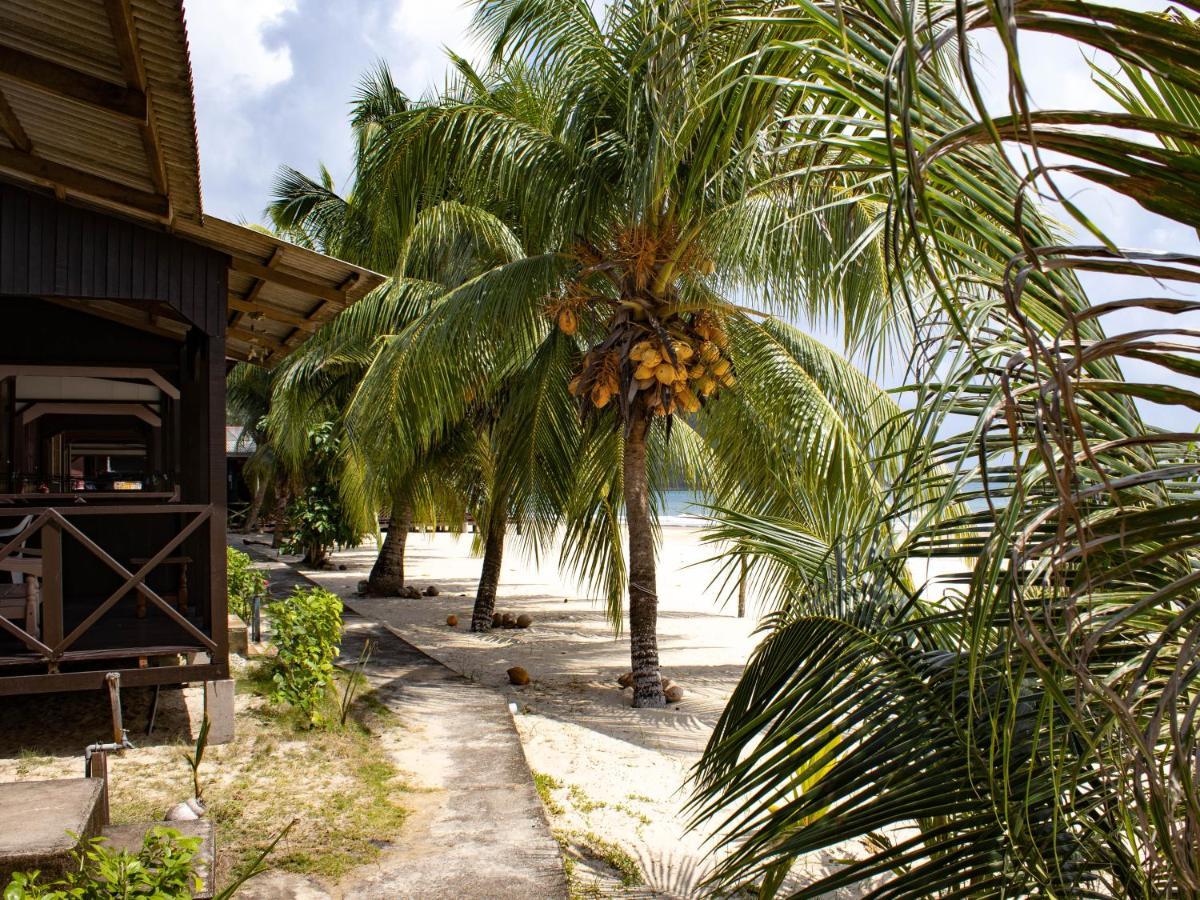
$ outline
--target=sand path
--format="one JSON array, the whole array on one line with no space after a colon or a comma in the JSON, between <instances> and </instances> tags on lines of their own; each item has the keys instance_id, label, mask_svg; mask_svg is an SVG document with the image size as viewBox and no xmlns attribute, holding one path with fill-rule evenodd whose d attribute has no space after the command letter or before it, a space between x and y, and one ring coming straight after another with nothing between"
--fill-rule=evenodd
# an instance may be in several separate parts
<instances>
[{"instance_id":1,"label":"sand path","mask_svg":"<svg viewBox=\"0 0 1200 900\"><path fill-rule=\"evenodd\" d=\"M374 559L374 544L335 554L334 563L345 571L305 572L309 578L341 594L358 614L386 623L401 637L456 671L504 694L518 707L516 722L532 771L548 777L551 823L567 854L576 858L577 888L595 884L605 896L696 897L708 865L705 829L688 830L688 778L755 644L754 597L747 618L736 618L736 605L712 582L720 575L711 547L700 543L698 528L664 527L659 572L659 638L662 669L688 691L683 702L666 710L632 710L631 691L618 688L616 678L629 669L628 634L615 635L601 605L550 559L532 560L523 554L518 539L509 540L496 608L534 616L534 626L526 630L498 630L484 637L466 631L482 561L471 556L470 535L411 535L407 558L407 582L422 589L433 583L440 596L418 600L359 598L353 595ZM611 867L590 858L597 839L617 845L636 860L644 883L635 887L620 884ZM505 673L514 664L526 668L534 682L523 689L509 685ZM825 870L824 860L814 859L795 873L805 881ZM449 628L445 619L453 612L463 624Z\"/></svg>"}]
</instances>

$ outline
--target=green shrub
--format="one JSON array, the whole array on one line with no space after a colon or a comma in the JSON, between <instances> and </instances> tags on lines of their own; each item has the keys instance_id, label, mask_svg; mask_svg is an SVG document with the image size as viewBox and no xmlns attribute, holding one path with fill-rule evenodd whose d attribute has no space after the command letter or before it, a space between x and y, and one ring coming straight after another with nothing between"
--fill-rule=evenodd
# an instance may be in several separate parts
<instances>
[{"instance_id":1,"label":"green shrub","mask_svg":"<svg viewBox=\"0 0 1200 900\"><path fill-rule=\"evenodd\" d=\"M227 546L227 574L229 610L237 615L244 621L249 622L252 617L253 605L256 598L265 596L267 589L267 579L262 572L253 568L253 561L249 555Z\"/></svg>"},{"instance_id":2,"label":"green shrub","mask_svg":"<svg viewBox=\"0 0 1200 900\"><path fill-rule=\"evenodd\" d=\"M104 838L95 838L73 853L75 866L57 881L43 883L39 871L15 873L3 892L3 900L112 900L135 897L151 900L172 900L192 896L202 884L195 872L195 858L201 843L201 838L188 838L167 827L154 827L146 834L142 848L136 853L115 850L107 846Z\"/></svg>"},{"instance_id":3,"label":"green shrub","mask_svg":"<svg viewBox=\"0 0 1200 900\"><path fill-rule=\"evenodd\" d=\"M338 654L342 630L342 604L339 597L321 588L297 589L290 597L270 603L265 610L272 632L271 639L277 650L273 678L273 699L285 701L305 713L311 724L319 724L321 702L333 681L334 669L333 663Z\"/></svg>"},{"instance_id":4,"label":"green shrub","mask_svg":"<svg viewBox=\"0 0 1200 900\"><path fill-rule=\"evenodd\" d=\"M305 564L316 567L325 562L331 549L340 546L355 546L362 540L362 533L354 526L352 514L342 500L341 483L340 441L333 423L326 422L310 430L308 451L303 465L304 485L287 506L287 535L282 545L286 553L303 553Z\"/></svg>"}]
</instances>

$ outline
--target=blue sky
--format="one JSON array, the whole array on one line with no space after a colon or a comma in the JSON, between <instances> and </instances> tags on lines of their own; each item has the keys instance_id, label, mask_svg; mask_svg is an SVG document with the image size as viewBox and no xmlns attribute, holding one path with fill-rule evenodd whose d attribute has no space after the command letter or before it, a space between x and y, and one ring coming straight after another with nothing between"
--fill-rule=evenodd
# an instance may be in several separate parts
<instances>
[{"instance_id":1,"label":"blue sky","mask_svg":"<svg viewBox=\"0 0 1200 900\"><path fill-rule=\"evenodd\" d=\"M444 46L472 57L477 55L467 36L470 8L450 0L185 0L194 75L205 211L230 220L260 221L277 167L286 164L311 174L324 162L341 185L348 173L352 147L346 115L361 75L379 59L386 60L403 91L418 96L440 82L445 71ZM1035 35L1022 39L1023 64L1037 104L1044 108L1111 108L1113 104L1092 82L1087 62L1076 48L1053 38ZM1200 252L1196 232L1165 220L1103 190L1064 180L1061 184L1117 244L1129 247ZM1128 281L1093 279L1088 283L1094 299L1108 299L1135 289ZM1167 4L1153 0L1126 0L1122 5L1157 10ZM999 110L1004 87L996 77L988 90ZM996 58L996 43L985 36L980 43L985 59ZM1123 324L1144 326L1153 320L1134 317ZM1146 292L1174 291L1174 286L1150 286Z\"/></svg>"}]
</instances>

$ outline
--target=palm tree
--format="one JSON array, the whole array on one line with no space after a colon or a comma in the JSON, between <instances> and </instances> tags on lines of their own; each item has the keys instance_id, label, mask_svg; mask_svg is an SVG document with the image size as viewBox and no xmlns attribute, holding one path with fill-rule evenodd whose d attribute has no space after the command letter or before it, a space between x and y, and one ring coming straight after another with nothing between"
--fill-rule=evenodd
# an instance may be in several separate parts
<instances>
[{"instance_id":1,"label":"palm tree","mask_svg":"<svg viewBox=\"0 0 1200 900\"><path fill-rule=\"evenodd\" d=\"M477 4L474 27L493 47L493 67L482 75L457 58L458 80L443 96L388 117L365 155L362 173L383 213L403 224L417 216L423 197L451 195L468 206L496 211L519 238L523 255L466 283L442 303L418 333L394 345L388 364L366 379L357 401L363 411L389 401L408 424L388 435L398 443L420 447L425 432L462 415L469 397L500 383L547 338L549 324L582 347L569 387L598 446L590 461L608 465L593 482L618 493L579 497L578 545L605 557L577 555L577 562L607 583L610 605L617 585L627 586L635 706L663 706L658 654L654 474L665 472L670 445L700 460L704 443L688 422L724 395L748 394L758 386L737 379L752 366L734 340L756 315L737 300L748 295L759 306L839 320L851 341L876 339L892 324L875 209L843 197L842 178L819 173L841 154L835 149L792 140L788 123L799 108L818 106L829 116L841 115L843 104L829 104L797 87L765 84L732 98L742 72L745 40L759 26L718 17L719 4L626 0L610 4L602 23L586 3L561 0L484 0ZM420 368L406 385L396 379L400 358L419 347ZM617 496L628 533L627 562L613 540ZM816 440L810 470L825 470L838 447Z\"/></svg>"},{"instance_id":2,"label":"palm tree","mask_svg":"<svg viewBox=\"0 0 1200 900\"><path fill-rule=\"evenodd\" d=\"M1092 304L1075 274L1090 271L1200 283L1200 260L1193 254L1121 251L1077 209L1059 183L1059 171L1092 181L1188 226L1200 226L1197 159L1200 28L1184 16L1140 13L1114 6L1021 2L1005 7L960 0L906 7L860 1L760 9L763 37L743 89L750 94L798 69L817 73L805 86L861 103L863 131L848 138L858 158L891 172L890 263L902 287L934 288L935 311L921 323L912 360L915 438L899 442L902 477L890 483L882 511L834 565L814 566L803 526L728 514L721 530L790 575L791 582L698 767L697 815L728 850L713 878L722 888L751 884L763 895L816 896L885 879L876 895L900 897L1020 895L1150 897L1195 895L1200 888L1195 767L1200 541L1193 521L1198 500L1196 435L1182 425L1164 431L1143 422L1135 397L1175 407L1181 423L1200 406L1200 397L1179 379L1197 372L1193 331L1169 323L1118 333L1123 310L1153 311L1177 318L1200 311L1193 301L1159 295ZM1034 110L1018 62L1022 29L1062 36L1114 55L1121 69L1099 77L1127 111ZM1009 116L990 116L975 87L970 32L995 26L1005 38L1012 106ZM814 884L786 884L793 863L806 853L870 835L873 851ZM940 556L966 564L941 591L913 590L902 578L909 559ZM1068 245L1035 205L1034 188L1056 197L1097 244ZM893 548L872 533L872 524L903 524ZM1134 381L1121 368L1130 359L1163 374ZM919 279L903 263L915 258L927 277ZM826 126L800 117L799 133ZM874 196L881 186L868 180L857 190Z\"/></svg>"},{"instance_id":3,"label":"palm tree","mask_svg":"<svg viewBox=\"0 0 1200 900\"><path fill-rule=\"evenodd\" d=\"M440 516L459 523L468 508L478 521L483 567L472 620L474 631L490 629L509 520L520 520L524 539L535 548L545 543L559 517L570 482L570 469L559 462L572 456L560 443L578 439L574 421L564 425L570 399L538 388L548 373L559 376L564 353L549 349L498 390L482 393L461 418L429 431L425 451L409 458L392 452L389 443L355 439L355 429L348 432L345 491L363 508L390 503L393 521L368 580L371 590L391 594L404 586L405 537L414 518L417 498L424 499L418 519L435 524ZM276 183L276 199L269 211L278 225L301 241L395 274L388 286L330 323L286 365L276 380L276 429L291 434L296 448L312 416L343 410L375 358L383 339L400 333L447 292L498 263L509 262L520 247L507 227L486 211L431 199L405 232L397 229L389 216L368 210L362 198L373 187L356 177L354 190L344 199L334 189L326 170L316 180L286 168ZM352 118L362 156L376 133L377 122L408 107L383 64L365 77ZM551 422L549 431L536 425Z\"/></svg>"},{"instance_id":4,"label":"palm tree","mask_svg":"<svg viewBox=\"0 0 1200 900\"><path fill-rule=\"evenodd\" d=\"M270 444L266 420L270 410L272 379L268 370L250 363L239 363L227 375L227 408L230 421L243 428L239 441L252 443L254 448L243 473L254 484L251 502L243 527L244 532L255 531L268 493L272 486L278 487L281 480L274 451Z\"/></svg>"}]
</instances>

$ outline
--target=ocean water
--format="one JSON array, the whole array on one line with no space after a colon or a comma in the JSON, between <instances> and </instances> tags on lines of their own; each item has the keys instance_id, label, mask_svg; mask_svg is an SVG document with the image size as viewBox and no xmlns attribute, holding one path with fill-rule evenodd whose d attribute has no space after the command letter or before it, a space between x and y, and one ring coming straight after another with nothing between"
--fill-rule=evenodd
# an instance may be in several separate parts
<instances>
[{"instance_id":1,"label":"ocean water","mask_svg":"<svg viewBox=\"0 0 1200 900\"><path fill-rule=\"evenodd\" d=\"M659 510L659 524L664 527L693 527L702 526L708 522L707 510L704 505L705 501L704 496L685 490L665 491L661 496Z\"/></svg>"}]
</instances>

